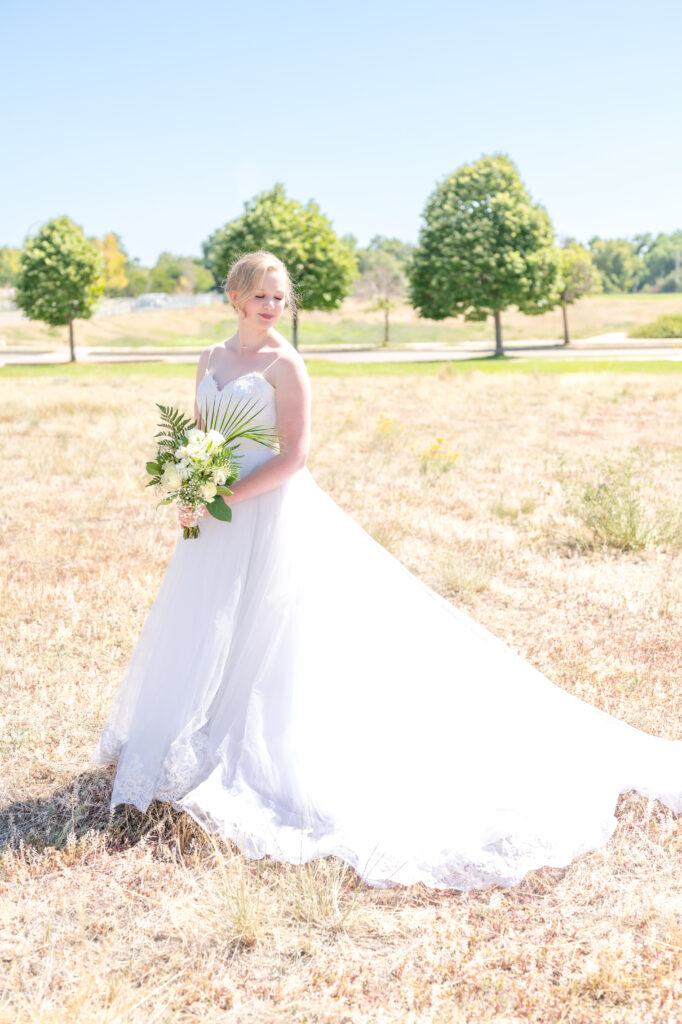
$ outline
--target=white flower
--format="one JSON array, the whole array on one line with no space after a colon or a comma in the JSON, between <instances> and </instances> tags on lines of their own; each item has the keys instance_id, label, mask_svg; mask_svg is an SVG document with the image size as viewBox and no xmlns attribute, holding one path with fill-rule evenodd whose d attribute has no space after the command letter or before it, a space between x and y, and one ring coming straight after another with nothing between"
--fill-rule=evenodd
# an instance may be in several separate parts
<instances>
[{"instance_id":1,"label":"white flower","mask_svg":"<svg viewBox=\"0 0 682 1024\"><path fill-rule=\"evenodd\" d=\"M227 479L227 475L224 469L217 469L213 471L212 476L214 483L219 486L225 485Z\"/></svg>"},{"instance_id":2,"label":"white flower","mask_svg":"<svg viewBox=\"0 0 682 1024\"><path fill-rule=\"evenodd\" d=\"M178 489L181 485L182 481L182 477L178 467L173 464L167 463L164 467L162 477L162 484L166 489L170 491Z\"/></svg>"},{"instance_id":3,"label":"white flower","mask_svg":"<svg viewBox=\"0 0 682 1024\"><path fill-rule=\"evenodd\" d=\"M191 443L195 443L201 441L206 437L205 432L197 428L191 428L186 434L187 441Z\"/></svg>"},{"instance_id":4,"label":"white flower","mask_svg":"<svg viewBox=\"0 0 682 1024\"><path fill-rule=\"evenodd\" d=\"M225 438L219 431L212 429L206 434L205 443L208 450L218 447L224 443Z\"/></svg>"},{"instance_id":5,"label":"white flower","mask_svg":"<svg viewBox=\"0 0 682 1024\"><path fill-rule=\"evenodd\" d=\"M209 502L215 498L217 493L216 484L212 481L207 481L200 489L200 494L203 500Z\"/></svg>"},{"instance_id":6,"label":"white flower","mask_svg":"<svg viewBox=\"0 0 682 1024\"><path fill-rule=\"evenodd\" d=\"M186 459L189 455L189 451L187 446L182 446L177 448L174 454L177 459L182 460Z\"/></svg>"},{"instance_id":7,"label":"white flower","mask_svg":"<svg viewBox=\"0 0 682 1024\"><path fill-rule=\"evenodd\" d=\"M206 461L208 457L208 454L206 450L205 443L203 439L189 442L188 447L187 445L188 456L194 460Z\"/></svg>"}]
</instances>

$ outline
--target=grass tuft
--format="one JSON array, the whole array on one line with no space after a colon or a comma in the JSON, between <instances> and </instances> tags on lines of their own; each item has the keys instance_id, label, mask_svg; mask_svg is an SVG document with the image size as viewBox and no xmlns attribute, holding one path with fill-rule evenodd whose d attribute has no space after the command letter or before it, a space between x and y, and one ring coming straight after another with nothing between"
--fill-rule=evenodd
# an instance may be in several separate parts
<instances>
[{"instance_id":1,"label":"grass tuft","mask_svg":"<svg viewBox=\"0 0 682 1024\"><path fill-rule=\"evenodd\" d=\"M641 497L641 485L633 479L631 460L604 460L598 477L582 484L567 502L566 511L580 527L574 535L576 545L591 549L608 548L623 551L638 551L648 548L682 548L682 515L678 505L651 510Z\"/></svg>"}]
</instances>

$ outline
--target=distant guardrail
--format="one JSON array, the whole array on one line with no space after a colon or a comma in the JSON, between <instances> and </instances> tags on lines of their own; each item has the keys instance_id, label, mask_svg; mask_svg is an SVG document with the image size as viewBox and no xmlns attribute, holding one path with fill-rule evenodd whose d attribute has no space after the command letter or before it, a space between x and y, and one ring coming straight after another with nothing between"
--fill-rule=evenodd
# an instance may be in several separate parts
<instances>
[{"instance_id":1,"label":"distant guardrail","mask_svg":"<svg viewBox=\"0 0 682 1024\"><path fill-rule=\"evenodd\" d=\"M107 298L100 301L93 316L107 316L124 314L134 312L163 309L168 310L203 307L224 301L222 292L212 291L207 293L189 294L146 293L136 297Z\"/></svg>"},{"instance_id":2,"label":"distant guardrail","mask_svg":"<svg viewBox=\"0 0 682 1024\"><path fill-rule=\"evenodd\" d=\"M202 307L224 302L223 292L212 291L207 293L189 294L145 293L136 297L106 298L99 301L93 316L107 316L124 314L133 312L164 309L169 310ZM0 297L0 311L5 312L17 311L16 303L7 298Z\"/></svg>"}]
</instances>

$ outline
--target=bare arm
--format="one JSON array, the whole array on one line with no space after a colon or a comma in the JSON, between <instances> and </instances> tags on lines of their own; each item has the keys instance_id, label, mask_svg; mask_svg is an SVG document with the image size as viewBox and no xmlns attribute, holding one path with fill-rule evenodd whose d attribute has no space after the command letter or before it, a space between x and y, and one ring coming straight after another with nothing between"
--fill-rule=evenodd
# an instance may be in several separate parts
<instances>
[{"instance_id":1,"label":"bare arm","mask_svg":"<svg viewBox=\"0 0 682 1024\"><path fill-rule=\"evenodd\" d=\"M198 362L195 386L194 417L198 425L200 421L200 412L197 401L196 394L198 387L206 372L209 360L211 349L207 347L201 354Z\"/></svg>"},{"instance_id":2,"label":"bare arm","mask_svg":"<svg viewBox=\"0 0 682 1024\"><path fill-rule=\"evenodd\" d=\"M310 433L310 387L307 371L302 360L287 360L281 360L277 367L276 386L277 429L281 451L231 486L234 493L226 499L230 507L239 501L254 497L278 487L305 465L309 449Z\"/></svg>"}]
</instances>

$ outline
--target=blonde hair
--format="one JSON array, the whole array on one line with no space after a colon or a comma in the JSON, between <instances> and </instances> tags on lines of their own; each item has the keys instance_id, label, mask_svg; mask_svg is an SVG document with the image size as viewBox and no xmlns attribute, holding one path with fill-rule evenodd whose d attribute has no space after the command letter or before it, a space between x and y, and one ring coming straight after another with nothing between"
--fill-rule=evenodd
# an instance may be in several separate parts
<instances>
[{"instance_id":1,"label":"blonde hair","mask_svg":"<svg viewBox=\"0 0 682 1024\"><path fill-rule=\"evenodd\" d=\"M281 273L285 280L285 302L293 311L296 307L296 298L294 286L284 263L271 252L264 250L260 250L244 254L233 263L224 282L224 293L237 313L241 312L242 302L261 286L266 273L270 270L275 270ZM237 300L234 304L229 295L230 291L237 291Z\"/></svg>"}]
</instances>

